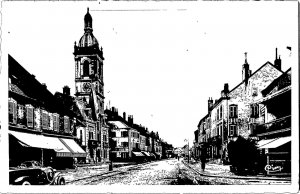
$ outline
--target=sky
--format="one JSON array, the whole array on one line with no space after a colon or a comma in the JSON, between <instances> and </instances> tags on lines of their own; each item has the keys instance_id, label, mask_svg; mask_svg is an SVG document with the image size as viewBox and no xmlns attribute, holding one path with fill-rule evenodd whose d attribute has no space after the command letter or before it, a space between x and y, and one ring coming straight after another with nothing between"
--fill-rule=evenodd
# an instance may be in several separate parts
<instances>
[{"instance_id":1,"label":"sky","mask_svg":"<svg viewBox=\"0 0 300 194\"><path fill-rule=\"evenodd\" d=\"M244 52L248 52L248 62L253 72L269 60L273 64L275 57L275 47L281 56L283 72L292 66L292 59L298 50L297 40L298 30L297 2L201 2L197 1L185 2L181 1L169 2L146 1L140 2L104 1L90 2L80 1L56 2L58 1L47 2L3 1L2 6L2 17L3 55L8 53L14 58L28 71L36 76L41 83L46 83L47 87L53 94L57 91L62 92L63 86L68 85L71 89L71 94L75 93L75 82L74 41L78 42L84 31L84 17L89 7L93 22L93 32L104 52L104 86L105 104L118 108L120 116L124 112L133 116L135 123L140 124L151 130L159 133L161 138L176 147L185 145L185 138L192 144L199 120L207 114L207 102L208 98L218 99L225 83L229 83L229 89L233 88L242 81L242 66L244 62ZM288 46L292 47L292 52L285 48Z\"/></svg>"}]
</instances>

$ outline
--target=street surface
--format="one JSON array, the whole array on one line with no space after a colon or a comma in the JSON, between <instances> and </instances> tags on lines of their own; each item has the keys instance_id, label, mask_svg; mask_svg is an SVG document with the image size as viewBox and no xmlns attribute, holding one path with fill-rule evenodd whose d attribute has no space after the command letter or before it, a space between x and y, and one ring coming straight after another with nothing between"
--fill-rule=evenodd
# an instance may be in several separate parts
<instances>
[{"instance_id":1,"label":"street surface","mask_svg":"<svg viewBox=\"0 0 300 194\"><path fill-rule=\"evenodd\" d=\"M107 166L96 169L87 169L79 171L79 175L75 172L71 175L66 174L67 185L222 185L267 184L290 184L290 181L261 179L258 179L254 177L246 178L237 178L235 175L230 178L231 172L227 171L223 169L221 176L208 176L215 169L220 171L220 168L218 168L213 165L207 165L206 175L200 173L201 169L196 169L195 166L189 165L181 160L173 159L169 159L147 163L120 167L112 169L114 170L109 173Z\"/></svg>"}]
</instances>

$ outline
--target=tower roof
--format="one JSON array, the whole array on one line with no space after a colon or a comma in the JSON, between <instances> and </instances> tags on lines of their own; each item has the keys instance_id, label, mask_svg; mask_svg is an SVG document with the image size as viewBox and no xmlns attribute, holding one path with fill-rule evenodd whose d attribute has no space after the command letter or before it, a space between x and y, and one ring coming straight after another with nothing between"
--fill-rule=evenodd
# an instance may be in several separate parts
<instances>
[{"instance_id":1,"label":"tower roof","mask_svg":"<svg viewBox=\"0 0 300 194\"><path fill-rule=\"evenodd\" d=\"M93 31L92 26L92 18L89 12L89 8L87 8L87 12L84 18L84 34L80 39L78 45L78 47L87 47L95 45L98 45L98 41L97 40L94 36L92 32Z\"/></svg>"}]
</instances>

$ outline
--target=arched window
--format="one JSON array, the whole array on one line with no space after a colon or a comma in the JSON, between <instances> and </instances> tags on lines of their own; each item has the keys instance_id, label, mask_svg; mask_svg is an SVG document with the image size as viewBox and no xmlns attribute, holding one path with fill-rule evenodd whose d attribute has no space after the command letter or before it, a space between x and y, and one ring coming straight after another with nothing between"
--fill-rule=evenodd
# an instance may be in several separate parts
<instances>
[{"instance_id":1,"label":"arched window","mask_svg":"<svg viewBox=\"0 0 300 194\"><path fill-rule=\"evenodd\" d=\"M84 61L83 66L83 76L89 76L89 63L86 59L86 61Z\"/></svg>"}]
</instances>

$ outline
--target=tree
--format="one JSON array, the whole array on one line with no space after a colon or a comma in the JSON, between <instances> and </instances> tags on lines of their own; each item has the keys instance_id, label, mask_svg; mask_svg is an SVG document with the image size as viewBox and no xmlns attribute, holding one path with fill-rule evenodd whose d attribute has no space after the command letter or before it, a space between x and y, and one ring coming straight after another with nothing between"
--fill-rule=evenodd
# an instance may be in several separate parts
<instances>
[{"instance_id":1,"label":"tree","mask_svg":"<svg viewBox=\"0 0 300 194\"><path fill-rule=\"evenodd\" d=\"M231 141L228 145L228 155L230 162L232 166L232 170L234 173L241 174L251 174L256 173L259 156L259 152L256 145L255 141L250 139L246 139L240 136L239 136L236 141Z\"/></svg>"}]
</instances>

